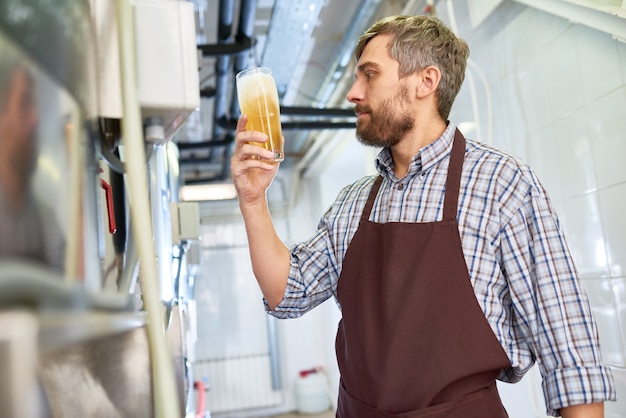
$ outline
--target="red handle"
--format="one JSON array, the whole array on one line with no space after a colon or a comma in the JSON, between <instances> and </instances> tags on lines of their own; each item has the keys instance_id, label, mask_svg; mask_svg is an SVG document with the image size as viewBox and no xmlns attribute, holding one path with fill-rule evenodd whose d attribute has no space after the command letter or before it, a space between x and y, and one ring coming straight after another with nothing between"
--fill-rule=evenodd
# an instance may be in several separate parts
<instances>
[{"instance_id":1,"label":"red handle","mask_svg":"<svg viewBox=\"0 0 626 418\"><path fill-rule=\"evenodd\" d=\"M108 221L109 232L112 234L116 233L116 224L115 220L112 193L112 187L105 180L101 179L101 188L105 191Z\"/></svg>"},{"instance_id":2,"label":"red handle","mask_svg":"<svg viewBox=\"0 0 626 418\"><path fill-rule=\"evenodd\" d=\"M201 381L194 381L194 387L197 391L197 401L196 414L196 418L203 418L203 415L205 407L205 384Z\"/></svg>"}]
</instances>

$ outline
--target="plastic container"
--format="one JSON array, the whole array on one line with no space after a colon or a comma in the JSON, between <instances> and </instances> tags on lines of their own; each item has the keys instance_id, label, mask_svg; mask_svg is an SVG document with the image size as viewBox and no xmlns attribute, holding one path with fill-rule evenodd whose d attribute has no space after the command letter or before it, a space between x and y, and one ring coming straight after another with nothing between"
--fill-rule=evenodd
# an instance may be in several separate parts
<instances>
[{"instance_id":1,"label":"plastic container","mask_svg":"<svg viewBox=\"0 0 626 418\"><path fill-rule=\"evenodd\" d=\"M296 390L297 412L303 414L318 414L329 410L331 406L331 400L329 394L328 383L325 375L321 369L312 369L299 372L301 373L296 383Z\"/></svg>"}]
</instances>

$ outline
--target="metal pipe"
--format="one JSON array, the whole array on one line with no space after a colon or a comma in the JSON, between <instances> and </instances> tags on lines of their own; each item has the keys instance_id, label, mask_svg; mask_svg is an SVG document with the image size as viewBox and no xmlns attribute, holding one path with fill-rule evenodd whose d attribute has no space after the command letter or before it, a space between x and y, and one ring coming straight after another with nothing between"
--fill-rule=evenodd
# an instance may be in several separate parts
<instances>
[{"instance_id":1,"label":"metal pipe","mask_svg":"<svg viewBox=\"0 0 626 418\"><path fill-rule=\"evenodd\" d=\"M327 121L294 121L292 122L282 122L281 125L283 130L319 130L330 129L334 130L343 129L354 129L356 125L354 121L349 122L343 121L339 122Z\"/></svg>"},{"instance_id":2,"label":"metal pipe","mask_svg":"<svg viewBox=\"0 0 626 418\"><path fill-rule=\"evenodd\" d=\"M355 127L355 121L289 121L287 122L281 122L282 129L283 131L292 130L305 130L328 129L351 129ZM229 120L222 120L217 122L225 129L235 129L237 121Z\"/></svg>"},{"instance_id":3,"label":"metal pipe","mask_svg":"<svg viewBox=\"0 0 626 418\"><path fill-rule=\"evenodd\" d=\"M208 140L201 142L180 142L177 144L180 150L183 151L188 150L205 149L218 146L223 146L232 143L233 139L229 137L225 137L227 138L212 140ZM185 158L181 158L180 161L182 162Z\"/></svg>"},{"instance_id":4,"label":"metal pipe","mask_svg":"<svg viewBox=\"0 0 626 418\"><path fill-rule=\"evenodd\" d=\"M287 106L281 106L280 109L281 116L284 115L294 115L313 116L328 117L332 116L347 117L356 117L355 113L353 109L337 108L323 108L309 107Z\"/></svg>"},{"instance_id":5,"label":"metal pipe","mask_svg":"<svg viewBox=\"0 0 626 418\"><path fill-rule=\"evenodd\" d=\"M129 188L129 195L133 196L131 204L131 214L133 221L133 232L137 240L137 248L141 265L141 273L140 277L144 306L148 318L147 327L150 351L154 373L153 386L153 397L156 418L171 418L179 416L178 409L179 404L174 377L173 365L163 330L163 322L159 300L158 281L152 238L152 230L146 173L142 123L135 74L136 76L134 26L133 11L129 0L117 0L118 43L120 54L120 68L124 117L122 126L123 142L128 151L128 157L126 165Z\"/></svg>"},{"instance_id":6,"label":"metal pipe","mask_svg":"<svg viewBox=\"0 0 626 418\"><path fill-rule=\"evenodd\" d=\"M239 22L236 38L236 44L246 44L251 45L256 16L257 0L241 0ZM234 57L233 76L239 72L247 68L247 54L243 52ZM238 119L240 112L237 97L236 86L232 89L231 106L230 113L231 119Z\"/></svg>"},{"instance_id":7,"label":"metal pipe","mask_svg":"<svg viewBox=\"0 0 626 418\"><path fill-rule=\"evenodd\" d=\"M280 369L280 362L278 338L276 323L277 319L269 315L266 315L267 333L269 349L270 363L270 367L272 387L273 390L278 390L282 389L282 385Z\"/></svg>"},{"instance_id":8,"label":"metal pipe","mask_svg":"<svg viewBox=\"0 0 626 418\"><path fill-rule=\"evenodd\" d=\"M217 57L215 68L215 81L216 81L214 105L214 120L218 120L222 118L226 117L227 101L230 74L229 69L231 62L229 55L221 55ZM234 0L220 0L219 7L218 38L218 44L225 44L231 42L232 35L231 34L234 15L235 4ZM213 129L213 138L219 138L223 133L223 128L218 124L214 124Z\"/></svg>"},{"instance_id":9,"label":"metal pipe","mask_svg":"<svg viewBox=\"0 0 626 418\"><path fill-rule=\"evenodd\" d=\"M198 49L202 52L203 57L237 56L250 50L252 46L252 39L245 39L232 43L208 44L202 44L198 45Z\"/></svg>"}]
</instances>

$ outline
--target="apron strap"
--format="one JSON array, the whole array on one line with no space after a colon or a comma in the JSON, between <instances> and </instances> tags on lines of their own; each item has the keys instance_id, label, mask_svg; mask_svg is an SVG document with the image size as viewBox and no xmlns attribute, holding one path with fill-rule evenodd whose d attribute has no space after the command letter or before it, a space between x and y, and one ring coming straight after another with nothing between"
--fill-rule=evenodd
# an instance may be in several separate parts
<instances>
[{"instance_id":1,"label":"apron strap","mask_svg":"<svg viewBox=\"0 0 626 418\"><path fill-rule=\"evenodd\" d=\"M379 175L375 181L373 185L367 200L361 217L361 221L368 221L370 216L371 211L375 200L379 190L382 183L383 177Z\"/></svg>"},{"instance_id":2,"label":"apron strap","mask_svg":"<svg viewBox=\"0 0 626 418\"><path fill-rule=\"evenodd\" d=\"M452 147L449 165L446 182L446 188L444 201L443 216L443 221L452 220L456 220L457 216L458 199L460 187L460 182L465 150L465 138L458 129L456 129Z\"/></svg>"}]
</instances>

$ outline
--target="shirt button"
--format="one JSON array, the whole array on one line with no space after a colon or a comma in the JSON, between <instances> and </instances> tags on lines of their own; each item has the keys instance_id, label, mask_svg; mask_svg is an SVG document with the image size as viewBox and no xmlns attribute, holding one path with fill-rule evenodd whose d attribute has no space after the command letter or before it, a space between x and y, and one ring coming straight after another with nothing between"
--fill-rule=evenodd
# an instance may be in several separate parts
<instances>
[{"instance_id":1,"label":"shirt button","mask_svg":"<svg viewBox=\"0 0 626 418\"><path fill-rule=\"evenodd\" d=\"M397 186L397 190L401 191L404 190L404 186L405 187L403 183L401 183Z\"/></svg>"}]
</instances>

